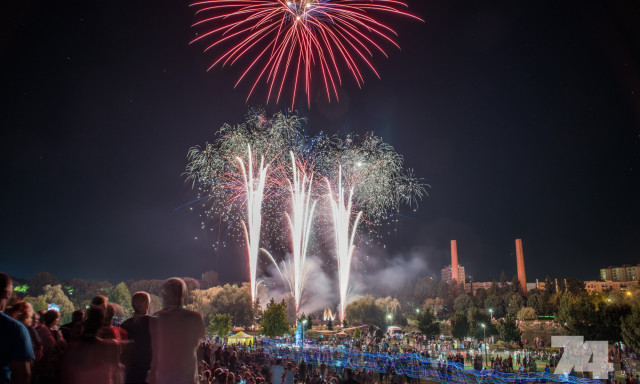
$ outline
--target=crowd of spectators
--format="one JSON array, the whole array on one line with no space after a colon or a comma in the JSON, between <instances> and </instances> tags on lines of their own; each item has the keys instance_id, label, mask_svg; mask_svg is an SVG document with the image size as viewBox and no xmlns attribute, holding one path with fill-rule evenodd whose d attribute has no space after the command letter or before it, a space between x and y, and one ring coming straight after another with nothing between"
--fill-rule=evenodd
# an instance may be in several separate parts
<instances>
[{"instance_id":1,"label":"crowd of spectators","mask_svg":"<svg viewBox=\"0 0 640 384\"><path fill-rule=\"evenodd\" d=\"M309 364L303 359L287 360L264 352L261 342L244 345L225 345L206 338L203 318L200 313L183 309L187 291L185 282L177 277L165 281L162 292L164 309L149 316L150 295L145 292L136 292L132 297L133 316L119 325L114 324L115 307L105 296L95 296L86 310L75 311L70 322L59 325L59 313L54 310L34 312L29 303L11 298L12 282L8 274L0 274L0 383L41 384L143 384L410 384L417 380L395 371L391 365L379 371L343 369L319 361L315 364ZM489 357L483 343L466 343L461 350L445 340L428 340L417 337L414 343L391 343L384 337L365 331L362 339L346 341L348 348L357 351L391 354L402 353L415 353L427 358L437 359L437 367L445 381L452 363L469 364L473 369L512 372L536 372L536 360L549 360L544 370L548 374L561 358L561 354L548 354L544 351L529 352L524 351L503 357L498 355ZM639 384L637 376L628 374L626 384ZM345 340L335 339L331 343L344 345ZM611 353L625 354L625 351L615 350Z\"/></svg>"},{"instance_id":2,"label":"crowd of spectators","mask_svg":"<svg viewBox=\"0 0 640 384\"><path fill-rule=\"evenodd\" d=\"M200 313L183 309L188 288L182 279L172 278L165 281L162 294L165 308L152 316L148 315L150 296L145 292L136 292L132 297L133 316L118 327L114 323L115 306L104 296L96 296L85 311L79 310L74 312L70 323L59 325L59 313L54 310L34 312L29 303L11 298L12 282L8 275L0 272L0 384L10 383L31 384L134 384L138 383L161 384L194 384L200 381L197 352L205 335L204 319Z\"/></svg>"}]
</instances>

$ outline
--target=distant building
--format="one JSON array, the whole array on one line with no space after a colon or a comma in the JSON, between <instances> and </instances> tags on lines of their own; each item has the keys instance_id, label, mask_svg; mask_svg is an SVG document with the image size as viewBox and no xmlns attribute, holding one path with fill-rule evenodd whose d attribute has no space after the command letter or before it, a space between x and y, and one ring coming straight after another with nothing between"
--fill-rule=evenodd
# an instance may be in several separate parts
<instances>
[{"instance_id":1,"label":"distant building","mask_svg":"<svg viewBox=\"0 0 640 384\"><path fill-rule=\"evenodd\" d=\"M478 289L482 289L487 290L493 286L494 282L471 282L465 285L465 292L470 294L475 295ZM499 283L495 283L499 286L501 284Z\"/></svg>"},{"instance_id":2,"label":"distant building","mask_svg":"<svg viewBox=\"0 0 640 384\"><path fill-rule=\"evenodd\" d=\"M454 276L451 265L441 269L441 280L445 282L450 283L454 281L458 282L464 285L465 279L465 270L464 266L460 265L457 266L458 273L457 280Z\"/></svg>"},{"instance_id":3,"label":"distant building","mask_svg":"<svg viewBox=\"0 0 640 384\"><path fill-rule=\"evenodd\" d=\"M604 269L600 269L600 281L613 281L612 276L612 268L602 268Z\"/></svg>"},{"instance_id":4,"label":"distant building","mask_svg":"<svg viewBox=\"0 0 640 384\"><path fill-rule=\"evenodd\" d=\"M489 290L495 283L498 288L502 288L504 286L509 286L513 283L509 281L504 283L491 281L486 282L469 282L465 284L465 292L469 294L475 295L478 289Z\"/></svg>"},{"instance_id":5,"label":"distant building","mask_svg":"<svg viewBox=\"0 0 640 384\"><path fill-rule=\"evenodd\" d=\"M458 261L457 242L456 240L451 240L451 265L446 267L441 270L441 280L447 283L455 282L464 285L465 283L465 270L463 266L459 265Z\"/></svg>"},{"instance_id":6,"label":"distant building","mask_svg":"<svg viewBox=\"0 0 640 384\"><path fill-rule=\"evenodd\" d=\"M600 280L603 282L635 282L639 281L640 275L640 264L635 266L628 265L624 265L619 267L609 267L600 269Z\"/></svg>"},{"instance_id":7,"label":"distant building","mask_svg":"<svg viewBox=\"0 0 640 384\"><path fill-rule=\"evenodd\" d=\"M585 288L587 292L597 292L599 293L609 291L623 291L634 285L639 283L636 281L627 281L623 282L611 281L585 281Z\"/></svg>"},{"instance_id":8,"label":"distant building","mask_svg":"<svg viewBox=\"0 0 640 384\"><path fill-rule=\"evenodd\" d=\"M543 282L540 282L537 278L535 283L527 283L527 291L529 291L535 289L536 289L544 291L546 286L546 284L543 280Z\"/></svg>"},{"instance_id":9,"label":"distant building","mask_svg":"<svg viewBox=\"0 0 640 384\"><path fill-rule=\"evenodd\" d=\"M213 271L209 271L202 273L201 277L200 284L201 289L208 289L217 285L219 285L218 273Z\"/></svg>"}]
</instances>

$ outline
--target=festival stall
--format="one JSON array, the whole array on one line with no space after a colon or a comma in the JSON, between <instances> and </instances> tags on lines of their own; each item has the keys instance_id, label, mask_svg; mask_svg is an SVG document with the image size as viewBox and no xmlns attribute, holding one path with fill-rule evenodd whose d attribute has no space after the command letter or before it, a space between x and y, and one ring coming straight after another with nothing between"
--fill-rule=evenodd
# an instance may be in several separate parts
<instances>
[{"instance_id":1,"label":"festival stall","mask_svg":"<svg viewBox=\"0 0 640 384\"><path fill-rule=\"evenodd\" d=\"M254 339L254 336L249 335L241 331L233 335L229 336L227 340L228 345L229 344L246 344L244 345L252 344Z\"/></svg>"}]
</instances>

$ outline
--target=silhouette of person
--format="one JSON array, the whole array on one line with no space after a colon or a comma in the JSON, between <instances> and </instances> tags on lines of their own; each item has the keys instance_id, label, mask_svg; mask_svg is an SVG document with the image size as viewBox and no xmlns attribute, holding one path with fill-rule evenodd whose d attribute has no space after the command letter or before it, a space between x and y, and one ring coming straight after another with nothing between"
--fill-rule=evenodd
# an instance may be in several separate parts
<instances>
[{"instance_id":1,"label":"silhouette of person","mask_svg":"<svg viewBox=\"0 0 640 384\"><path fill-rule=\"evenodd\" d=\"M152 352L152 360L151 369L147 381L153 384L198 384L197 351L201 341L205 338L205 329L203 317L200 313L183 308L187 293L186 284L182 279L172 278L165 281L162 291L164 309L156 314L150 323Z\"/></svg>"}]
</instances>

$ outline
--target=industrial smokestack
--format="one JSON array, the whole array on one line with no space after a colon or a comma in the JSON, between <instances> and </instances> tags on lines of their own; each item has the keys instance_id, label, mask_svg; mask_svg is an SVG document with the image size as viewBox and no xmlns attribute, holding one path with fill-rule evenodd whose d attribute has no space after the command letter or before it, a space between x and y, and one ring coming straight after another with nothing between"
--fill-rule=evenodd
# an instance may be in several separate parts
<instances>
[{"instance_id":1,"label":"industrial smokestack","mask_svg":"<svg viewBox=\"0 0 640 384\"><path fill-rule=\"evenodd\" d=\"M451 266L452 278L455 282L459 282L458 261L457 247L457 243L456 240L451 240Z\"/></svg>"},{"instance_id":2,"label":"industrial smokestack","mask_svg":"<svg viewBox=\"0 0 640 384\"><path fill-rule=\"evenodd\" d=\"M526 278L524 260L522 241L522 239L515 239L516 246L517 264L517 274L521 289L523 294L526 295L527 291L526 286Z\"/></svg>"}]
</instances>

